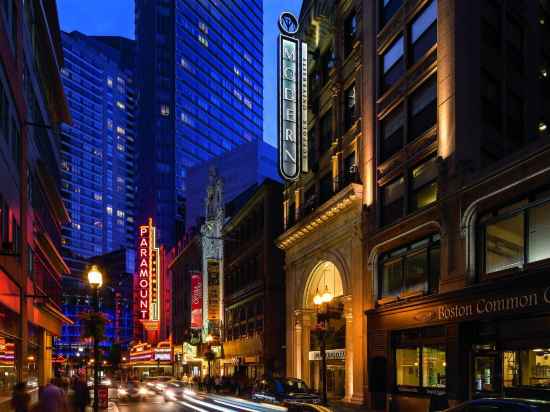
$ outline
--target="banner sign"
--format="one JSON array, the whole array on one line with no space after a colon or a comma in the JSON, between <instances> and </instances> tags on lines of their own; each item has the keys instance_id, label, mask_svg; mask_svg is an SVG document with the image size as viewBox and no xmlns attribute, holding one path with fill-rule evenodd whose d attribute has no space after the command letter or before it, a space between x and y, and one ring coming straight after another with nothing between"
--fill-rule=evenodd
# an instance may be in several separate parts
<instances>
[{"instance_id":1,"label":"banner sign","mask_svg":"<svg viewBox=\"0 0 550 412\"><path fill-rule=\"evenodd\" d=\"M345 349L333 349L329 350L326 350L326 359L329 360L345 360ZM320 351L310 351L309 354L309 360L312 361L318 361L322 359Z\"/></svg>"},{"instance_id":2,"label":"banner sign","mask_svg":"<svg viewBox=\"0 0 550 412\"><path fill-rule=\"evenodd\" d=\"M208 278L208 312L207 316L209 321L216 321L220 320L220 277L219 262L215 260L209 260L207 264Z\"/></svg>"},{"instance_id":3,"label":"banner sign","mask_svg":"<svg viewBox=\"0 0 550 412\"><path fill-rule=\"evenodd\" d=\"M193 271L195 272L191 272L191 328L195 328L199 329L202 328L203 319L202 318L202 308L203 302L202 293L202 276L201 272Z\"/></svg>"},{"instance_id":4,"label":"banner sign","mask_svg":"<svg viewBox=\"0 0 550 412\"><path fill-rule=\"evenodd\" d=\"M308 154L307 116L307 44L294 37L298 30L298 22L295 16L288 12L283 12L279 19L279 27L281 32L278 42L278 99L279 137L278 141L279 157L279 171L282 177L287 180L296 180L302 172L307 172Z\"/></svg>"}]
</instances>

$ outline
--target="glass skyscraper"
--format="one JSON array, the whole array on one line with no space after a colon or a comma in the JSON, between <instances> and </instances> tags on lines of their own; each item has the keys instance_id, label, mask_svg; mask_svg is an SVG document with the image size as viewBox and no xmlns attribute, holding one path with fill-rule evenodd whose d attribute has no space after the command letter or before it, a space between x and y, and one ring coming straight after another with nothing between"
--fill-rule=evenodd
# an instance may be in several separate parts
<instances>
[{"instance_id":1,"label":"glass skyscraper","mask_svg":"<svg viewBox=\"0 0 550 412\"><path fill-rule=\"evenodd\" d=\"M261 0L136 0L137 82L139 86L138 147L139 154L138 171L138 197L139 201L138 224L152 216L157 226L160 243L172 245L177 235L181 235L185 226L186 173L189 168L233 149L241 144L262 139L263 87L262 67L263 27L263 9Z\"/></svg>"},{"instance_id":2,"label":"glass skyscraper","mask_svg":"<svg viewBox=\"0 0 550 412\"><path fill-rule=\"evenodd\" d=\"M62 80L72 119L72 125L63 124L61 140L61 193L72 222L62 229L62 244L64 257L72 273L63 278L63 312L75 322L71 325L63 325L62 337L56 341L56 352L68 356L75 356L83 344L78 314L90 308L89 288L85 281L85 270L91 258L115 251L133 256L135 233L134 227L135 165L134 147L135 139L135 99L134 82L135 41L119 37L99 36L87 36L79 32L62 33L62 42L65 64L62 70ZM106 273L107 291L101 296L102 309L119 327L117 334L112 328L107 331L109 341L127 341L131 333L131 322L127 320L131 315L132 285L133 264L125 273ZM119 311L115 313L114 299L109 293L116 297Z\"/></svg>"},{"instance_id":3,"label":"glass skyscraper","mask_svg":"<svg viewBox=\"0 0 550 412\"><path fill-rule=\"evenodd\" d=\"M134 162L135 120L134 113L133 56L134 44L133 40L111 37L90 37L78 32L63 33L62 37L65 65L62 71L62 78L73 121L72 125L63 125L61 148L62 194L71 218L71 224L63 229L63 247L73 255L85 258L103 254L122 247L134 246L134 202L135 188L134 177L135 169Z\"/></svg>"}]
</instances>

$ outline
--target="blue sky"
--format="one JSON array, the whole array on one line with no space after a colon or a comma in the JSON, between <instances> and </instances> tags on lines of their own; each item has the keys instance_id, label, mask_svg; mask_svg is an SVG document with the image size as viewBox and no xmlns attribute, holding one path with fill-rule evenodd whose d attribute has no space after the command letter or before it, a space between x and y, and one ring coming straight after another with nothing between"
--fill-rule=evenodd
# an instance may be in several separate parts
<instances>
[{"instance_id":1,"label":"blue sky","mask_svg":"<svg viewBox=\"0 0 550 412\"><path fill-rule=\"evenodd\" d=\"M116 35L134 38L134 0L96 0L92 1L72 0L57 0L61 28L66 31L77 30L90 35ZM277 124L276 119L276 56L277 52L276 41L278 32L277 25L277 19L281 12L287 10L291 11L298 15L302 0L264 0L264 140L271 144L276 145Z\"/></svg>"}]
</instances>

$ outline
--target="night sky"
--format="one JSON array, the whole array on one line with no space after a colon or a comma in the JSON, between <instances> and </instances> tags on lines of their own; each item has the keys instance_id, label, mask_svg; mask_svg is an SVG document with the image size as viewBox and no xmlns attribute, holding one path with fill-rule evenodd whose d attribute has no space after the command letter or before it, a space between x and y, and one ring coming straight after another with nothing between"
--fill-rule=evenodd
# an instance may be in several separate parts
<instances>
[{"instance_id":1,"label":"night sky","mask_svg":"<svg viewBox=\"0 0 550 412\"><path fill-rule=\"evenodd\" d=\"M134 38L134 0L128 0L57 0L61 26L62 30L69 31L77 30L89 35L115 35ZM298 15L302 0L264 0L264 140L271 144L276 145L277 124L276 119L276 40L278 32L277 23L278 17L282 11L288 10Z\"/></svg>"}]
</instances>

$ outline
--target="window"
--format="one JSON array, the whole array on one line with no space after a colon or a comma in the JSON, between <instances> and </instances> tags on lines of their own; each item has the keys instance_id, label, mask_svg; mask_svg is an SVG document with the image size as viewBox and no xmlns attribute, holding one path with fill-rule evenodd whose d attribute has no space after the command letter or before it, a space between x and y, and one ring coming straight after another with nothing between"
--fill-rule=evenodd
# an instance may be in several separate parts
<instances>
[{"instance_id":1,"label":"window","mask_svg":"<svg viewBox=\"0 0 550 412\"><path fill-rule=\"evenodd\" d=\"M323 203L329 199L332 195L333 191L333 189L332 185L333 181L331 172L330 172L326 174L320 179L320 199L321 203Z\"/></svg>"},{"instance_id":2,"label":"window","mask_svg":"<svg viewBox=\"0 0 550 412\"><path fill-rule=\"evenodd\" d=\"M321 131L320 129L321 136L320 149L321 153L326 152L330 147L332 143L332 110L328 110L322 117L320 121L320 125Z\"/></svg>"},{"instance_id":3,"label":"window","mask_svg":"<svg viewBox=\"0 0 550 412\"><path fill-rule=\"evenodd\" d=\"M108 87L113 87L113 81L112 77L107 77L107 83Z\"/></svg>"},{"instance_id":4,"label":"window","mask_svg":"<svg viewBox=\"0 0 550 412\"><path fill-rule=\"evenodd\" d=\"M412 211L420 209L436 201L438 188L437 182L438 170L437 162L435 156L433 158L421 164L413 169L411 176L411 197L410 202Z\"/></svg>"},{"instance_id":5,"label":"window","mask_svg":"<svg viewBox=\"0 0 550 412\"><path fill-rule=\"evenodd\" d=\"M356 39L358 26L357 25L357 16L355 11L352 11L348 16L345 21L344 46L344 52L347 57L353 49L354 44Z\"/></svg>"},{"instance_id":6,"label":"window","mask_svg":"<svg viewBox=\"0 0 550 412\"><path fill-rule=\"evenodd\" d=\"M334 51L332 47L330 47L322 54L321 59L321 76L323 85L327 83L329 79L331 70L335 65L335 58Z\"/></svg>"},{"instance_id":7,"label":"window","mask_svg":"<svg viewBox=\"0 0 550 412\"><path fill-rule=\"evenodd\" d=\"M119 101L118 100L116 104L119 109L124 110L125 110L125 104L123 102Z\"/></svg>"},{"instance_id":8,"label":"window","mask_svg":"<svg viewBox=\"0 0 550 412\"><path fill-rule=\"evenodd\" d=\"M381 126L381 157L380 161L383 162L389 158L403 147L404 133L404 117L403 106L400 105L382 119Z\"/></svg>"},{"instance_id":9,"label":"window","mask_svg":"<svg viewBox=\"0 0 550 412\"><path fill-rule=\"evenodd\" d=\"M414 19L410 27L411 55L411 62L415 63L421 59L425 54L429 50L437 43L437 0L432 0L428 6Z\"/></svg>"},{"instance_id":10,"label":"window","mask_svg":"<svg viewBox=\"0 0 550 412\"><path fill-rule=\"evenodd\" d=\"M382 188L382 224L385 225L395 221L403 216L404 208L404 178L401 177L396 180L388 184Z\"/></svg>"},{"instance_id":11,"label":"window","mask_svg":"<svg viewBox=\"0 0 550 412\"><path fill-rule=\"evenodd\" d=\"M382 87L384 91L388 89L398 81L403 75L405 71L404 58L404 43L403 36L399 36L389 48L382 54L382 74L383 72L382 81Z\"/></svg>"},{"instance_id":12,"label":"window","mask_svg":"<svg viewBox=\"0 0 550 412\"><path fill-rule=\"evenodd\" d=\"M418 89L414 91L410 98L409 111L409 121L408 140L409 142L415 139L434 126L435 126L437 119L436 101L437 95L436 86L436 75L433 75L421 85Z\"/></svg>"},{"instance_id":13,"label":"window","mask_svg":"<svg viewBox=\"0 0 550 412\"><path fill-rule=\"evenodd\" d=\"M382 27L389 21L398 10L401 6L404 0L380 0L382 5L381 10L381 14L380 18Z\"/></svg>"},{"instance_id":14,"label":"window","mask_svg":"<svg viewBox=\"0 0 550 412\"><path fill-rule=\"evenodd\" d=\"M523 48L524 38L523 29L520 23L519 24L513 16L508 15L506 20L507 22L506 29L507 33L506 50L506 58L511 69L516 71L519 73L523 73L523 63L524 59Z\"/></svg>"},{"instance_id":15,"label":"window","mask_svg":"<svg viewBox=\"0 0 550 412\"><path fill-rule=\"evenodd\" d=\"M352 125L356 117L356 88L354 83L345 92L345 107L344 114L345 130L348 130Z\"/></svg>"},{"instance_id":16,"label":"window","mask_svg":"<svg viewBox=\"0 0 550 412\"><path fill-rule=\"evenodd\" d=\"M550 259L550 204L547 192L524 200L504 209L483 216L480 221L482 239L483 262L485 273L491 273L523 266L527 264L543 260Z\"/></svg>"},{"instance_id":17,"label":"window","mask_svg":"<svg viewBox=\"0 0 550 412\"><path fill-rule=\"evenodd\" d=\"M480 3L482 8L481 27L481 40L483 44L495 54L500 55L501 47L501 7L499 3L494 1L485 1Z\"/></svg>"},{"instance_id":18,"label":"window","mask_svg":"<svg viewBox=\"0 0 550 412\"><path fill-rule=\"evenodd\" d=\"M434 345L430 346L420 346L409 348L396 348L396 383L398 386L419 387L430 389L441 389L446 387L446 354L445 347L441 345Z\"/></svg>"},{"instance_id":19,"label":"window","mask_svg":"<svg viewBox=\"0 0 550 412\"><path fill-rule=\"evenodd\" d=\"M381 298L406 296L412 294L432 292L436 289L439 277L440 255L439 236L435 235L430 237L381 255L379 260L380 264L379 271L379 297Z\"/></svg>"},{"instance_id":20,"label":"window","mask_svg":"<svg viewBox=\"0 0 550 412\"><path fill-rule=\"evenodd\" d=\"M516 94L509 90L507 94L506 104L507 106L507 130L508 138L511 142L515 142L520 144L523 140L524 118L523 111L524 113L524 106L523 99L516 95Z\"/></svg>"},{"instance_id":21,"label":"window","mask_svg":"<svg viewBox=\"0 0 550 412\"><path fill-rule=\"evenodd\" d=\"M125 129L119 126L117 126L116 130L118 134L123 135L125 135Z\"/></svg>"},{"instance_id":22,"label":"window","mask_svg":"<svg viewBox=\"0 0 550 412\"><path fill-rule=\"evenodd\" d=\"M168 105L164 104L162 104L160 110L161 115L165 117L169 116L170 112L170 109Z\"/></svg>"},{"instance_id":23,"label":"window","mask_svg":"<svg viewBox=\"0 0 550 412\"><path fill-rule=\"evenodd\" d=\"M547 389L550 387L550 356L550 350L547 348L533 348L514 351L504 351L502 356L503 362L503 385L506 388L523 387L537 387Z\"/></svg>"}]
</instances>

